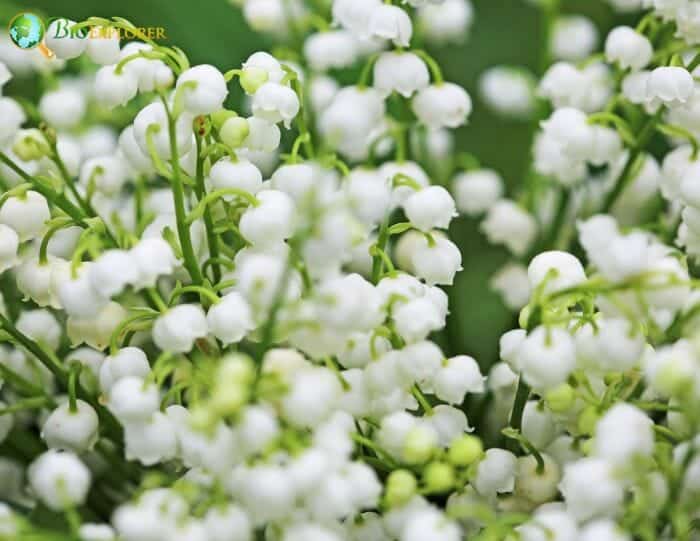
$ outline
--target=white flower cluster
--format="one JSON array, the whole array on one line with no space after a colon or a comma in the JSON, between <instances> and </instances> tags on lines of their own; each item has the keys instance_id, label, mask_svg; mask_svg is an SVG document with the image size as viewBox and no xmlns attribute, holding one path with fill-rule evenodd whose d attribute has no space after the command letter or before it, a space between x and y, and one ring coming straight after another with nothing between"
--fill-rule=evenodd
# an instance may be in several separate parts
<instances>
[{"instance_id":1,"label":"white flower cluster","mask_svg":"<svg viewBox=\"0 0 700 541\"><path fill-rule=\"evenodd\" d=\"M700 249L700 174L698 166L698 9L691 0L614 1L620 11L650 9L635 26L611 30L599 55L597 27L585 17L560 14L557 0L532 1L546 25L541 81L518 67L490 67L478 84L486 105L510 117L535 118L531 162L518 192L509 199L503 178L469 154L456 154L450 130L466 124L473 104L465 89L445 80L437 61L414 43L445 44L462 39L473 18L468 0L416 1L334 0L326 11L301 1L245 0L240 7L252 28L287 38L296 48L293 62L259 50L228 72L207 64L191 66L184 51L148 40L121 43L117 35L80 37L87 27L139 32L124 18L53 21L72 30L68 38L46 38L57 59L45 61L0 42L0 116L0 500L0 538L99 541L343 541L454 541L468 539L587 541L696 540L700 491L700 285L695 277ZM455 351L448 335L467 323L450 314L449 288L462 268L462 251L448 233L459 213L476 219L488 243L504 247L510 259L489 281L509 309L519 312L518 327L502 335L496 364ZM13 80L50 70L57 82L34 105L12 93ZM230 92L245 98L246 107L233 111L227 102ZM73 76L60 70L85 53Z\"/></svg>"}]
</instances>

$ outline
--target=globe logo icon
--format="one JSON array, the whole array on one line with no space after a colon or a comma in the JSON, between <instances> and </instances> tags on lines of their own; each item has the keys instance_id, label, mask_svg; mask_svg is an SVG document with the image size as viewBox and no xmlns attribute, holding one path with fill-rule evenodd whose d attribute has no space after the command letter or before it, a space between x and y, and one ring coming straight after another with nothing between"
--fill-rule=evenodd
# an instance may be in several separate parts
<instances>
[{"instance_id":1,"label":"globe logo icon","mask_svg":"<svg viewBox=\"0 0 700 541\"><path fill-rule=\"evenodd\" d=\"M16 15L11 21L9 27L9 35L14 44L23 49L31 49L38 46L42 41L45 31L44 23L37 15L27 12Z\"/></svg>"}]
</instances>

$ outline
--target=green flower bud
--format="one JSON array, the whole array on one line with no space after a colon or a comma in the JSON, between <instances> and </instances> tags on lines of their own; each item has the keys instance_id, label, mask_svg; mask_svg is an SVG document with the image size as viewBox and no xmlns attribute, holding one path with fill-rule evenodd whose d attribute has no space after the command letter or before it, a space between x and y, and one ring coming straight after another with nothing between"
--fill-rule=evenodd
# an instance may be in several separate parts
<instances>
[{"instance_id":1,"label":"green flower bud","mask_svg":"<svg viewBox=\"0 0 700 541\"><path fill-rule=\"evenodd\" d=\"M197 430L208 431L215 425L217 419L212 409L205 404L199 404L191 408L191 413L190 422L192 427Z\"/></svg>"},{"instance_id":2,"label":"green flower bud","mask_svg":"<svg viewBox=\"0 0 700 541\"><path fill-rule=\"evenodd\" d=\"M230 118L238 116L236 112L230 110L224 109L215 112L210 115L211 120L214 126L218 130L220 130L224 123Z\"/></svg>"},{"instance_id":3,"label":"green flower bud","mask_svg":"<svg viewBox=\"0 0 700 541\"><path fill-rule=\"evenodd\" d=\"M223 124L219 130L219 136L223 143L232 148L237 148L241 146L249 134L249 127L248 122L245 118L237 117L229 117Z\"/></svg>"},{"instance_id":4,"label":"green flower bud","mask_svg":"<svg viewBox=\"0 0 700 541\"><path fill-rule=\"evenodd\" d=\"M455 473L453 467L449 464L442 462L432 462L425 467L423 474L423 481L428 492L433 493L441 493L449 491L455 485Z\"/></svg>"},{"instance_id":5,"label":"green flower bud","mask_svg":"<svg viewBox=\"0 0 700 541\"><path fill-rule=\"evenodd\" d=\"M218 368L216 384L226 387L232 384L249 384L253 382L255 378L255 367L253 362L247 355L241 354L231 354L223 358Z\"/></svg>"},{"instance_id":6,"label":"green flower bud","mask_svg":"<svg viewBox=\"0 0 700 541\"><path fill-rule=\"evenodd\" d=\"M568 411L573 406L575 399L575 393L573 388L567 383L564 383L550 390L545 395L545 400L547 405L552 412L561 413Z\"/></svg>"},{"instance_id":7,"label":"green flower bud","mask_svg":"<svg viewBox=\"0 0 700 541\"><path fill-rule=\"evenodd\" d=\"M483 453L483 445L479 437L468 435L463 435L452 442L448 451L448 459L454 466L468 466L473 463L481 457Z\"/></svg>"},{"instance_id":8,"label":"green flower bud","mask_svg":"<svg viewBox=\"0 0 700 541\"><path fill-rule=\"evenodd\" d=\"M248 402L250 396L249 387L241 384L226 385L228 386L216 385L209 401L211 407L215 413L223 416L235 414L244 405Z\"/></svg>"},{"instance_id":9,"label":"green flower bud","mask_svg":"<svg viewBox=\"0 0 700 541\"><path fill-rule=\"evenodd\" d=\"M666 395L676 397L681 396L691 389L693 382L693 378L689 376L679 360L680 367L676 367L677 362L672 361L665 364L658 372L654 382L657 389Z\"/></svg>"},{"instance_id":10,"label":"green flower bud","mask_svg":"<svg viewBox=\"0 0 700 541\"><path fill-rule=\"evenodd\" d=\"M594 406L588 406L580 413L577 426L579 433L583 435L591 435L594 433L595 427L599 418L599 414L597 408Z\"/></svg>"},{"instance_id":11,"label":"green flower bud","mask_svg":"<svg viewBox=\"0 0 700 541\"><path fill-rule=\"evenodd\" d=\"M436 448L436 437L432 432L422 427L415 427L407 435L403 452L404 459L411 464L419 464L427 462L433 454Z\"/></svg>"},{"instance_id":12,"label":"green flower bud","mask_svg":"<svg viewBox=\"0 0 700 541\"><path fill-rule=\"evenodd\" d=\"M385 502L388 507L393 507L402 505L411 499L417 491L417 482L414 476L410 471L404 470L394 470L388 477L386 483Z\"/></svg>"},{"instance_id":13,"label":"green flower bud","mask_svg":"<svg viewBox=\"0 0 700 541\"><path fill-rule=\"evenodd\" d=\"M268 73L265 69L257 67L246 67L240 75L240 84L241 86L247 94L254 94L258 89L261 86L268 81Z\"/></svg>"},{"instance_id":14,"label":"green flower bud","mask_svg":"<svg viewBox=\"0 0 700 541\"><path fill-rule=\"evenodd\" d=\"M12 150L18 158L24 161L29 161L36 160L49 155L51 151L49 144L41 131L37 129L33 128L32 129L20 130L16 135Z\"/></svg>"}]
</instances>

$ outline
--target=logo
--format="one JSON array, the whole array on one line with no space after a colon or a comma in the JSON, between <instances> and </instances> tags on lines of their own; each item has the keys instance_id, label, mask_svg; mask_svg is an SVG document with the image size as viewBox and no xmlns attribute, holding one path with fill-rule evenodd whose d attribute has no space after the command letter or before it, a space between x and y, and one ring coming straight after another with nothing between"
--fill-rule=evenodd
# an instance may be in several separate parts
<instances>
[{"instance_id":1,"label":"logo","mask_svg":"<svg viewBox=\"0 0 700 541\"><path fill-rule=\"evenodd\" d=\"M84 39L88 37L92 39L112 39L116 37L123 39L166 39L165 29L161 27L141 27L137 28L97 27L87 28L83 27L74 31L69 25L68 19L63 18L50 18L48 29L52 32L51 39L73 38ZM18 47L24 50L36 48L47 58L52 58L56 55L47 47L44 41L47 31L47 27L42 19L34 13L28 12L22 12L13 17L9 25L9 34L12 42Z\"/></svg>"},{"instance_id":2,"label":"logo","mask_svg":"<svg viewBox=\"0 0 700 541\"><path fill-rule=\"evenodd\" d=\"M44 23L40 17L30 12L18 13L10 22L9 27L9 35L13 43L18 47L25 50L33 49L38 47L41 53L48 58L52 58L55 55L45 46L44 41L46 30Z\"/></svg>"}]
</instances>

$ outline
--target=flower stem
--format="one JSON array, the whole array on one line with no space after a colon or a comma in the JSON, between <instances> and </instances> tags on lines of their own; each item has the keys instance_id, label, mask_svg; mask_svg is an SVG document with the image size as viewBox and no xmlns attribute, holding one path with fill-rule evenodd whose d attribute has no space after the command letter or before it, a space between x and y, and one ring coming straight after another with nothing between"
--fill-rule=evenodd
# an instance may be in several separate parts
<instances>
[{"instance_id":1,"label":"flower stem","mask_svg":"<svg viewBox=\"0 0 700 541\"><path fill-rule=\"evenodd\" d=\"M172 187L174 202L177 225L178 236L182 250L185 266L193 282L198 285L203 284L203 277L194 250L190 233L185 206L185 199L184 186L180 169L175 120L170 111L166 98L161 95L161 99L167 114L172 171Z\"/></svg>"},{"instance_id":2,"label":"flower stem","mask_svg":"<svg viewBox=\"0 0 700 541\"><path fill-rule=\"evenodd\" d=\"M219 282L221 279L221 267L218 261L219 257L219 251L218 238L214 232L214 227L210 209L205 207L203 217L205 226L206 234L213 274L214 282ZM204 179L204 161L201 154L202 150L202 139L200 135L196 133L196 144L197 158L195 180L195 190L198 200L200 201L205 197L206 193Z\"/></svg>"},{"instance_id":3,"label":"flower stem","mask_svg":"<svg viewBox=\"0 0 700 541\"><path fill-rule=\"evenodd\" d=\"M608 213L618 198L632 179L631 177L634 170L634 165L653 135L657 125L661 120L665 109L662 105L653 116L649 118L641 130L637 140L636 146L632 149L623 169L618 178L613 189L609 192L604 201L601 211L603 213Z\"/></svg>"}]
</instances>

